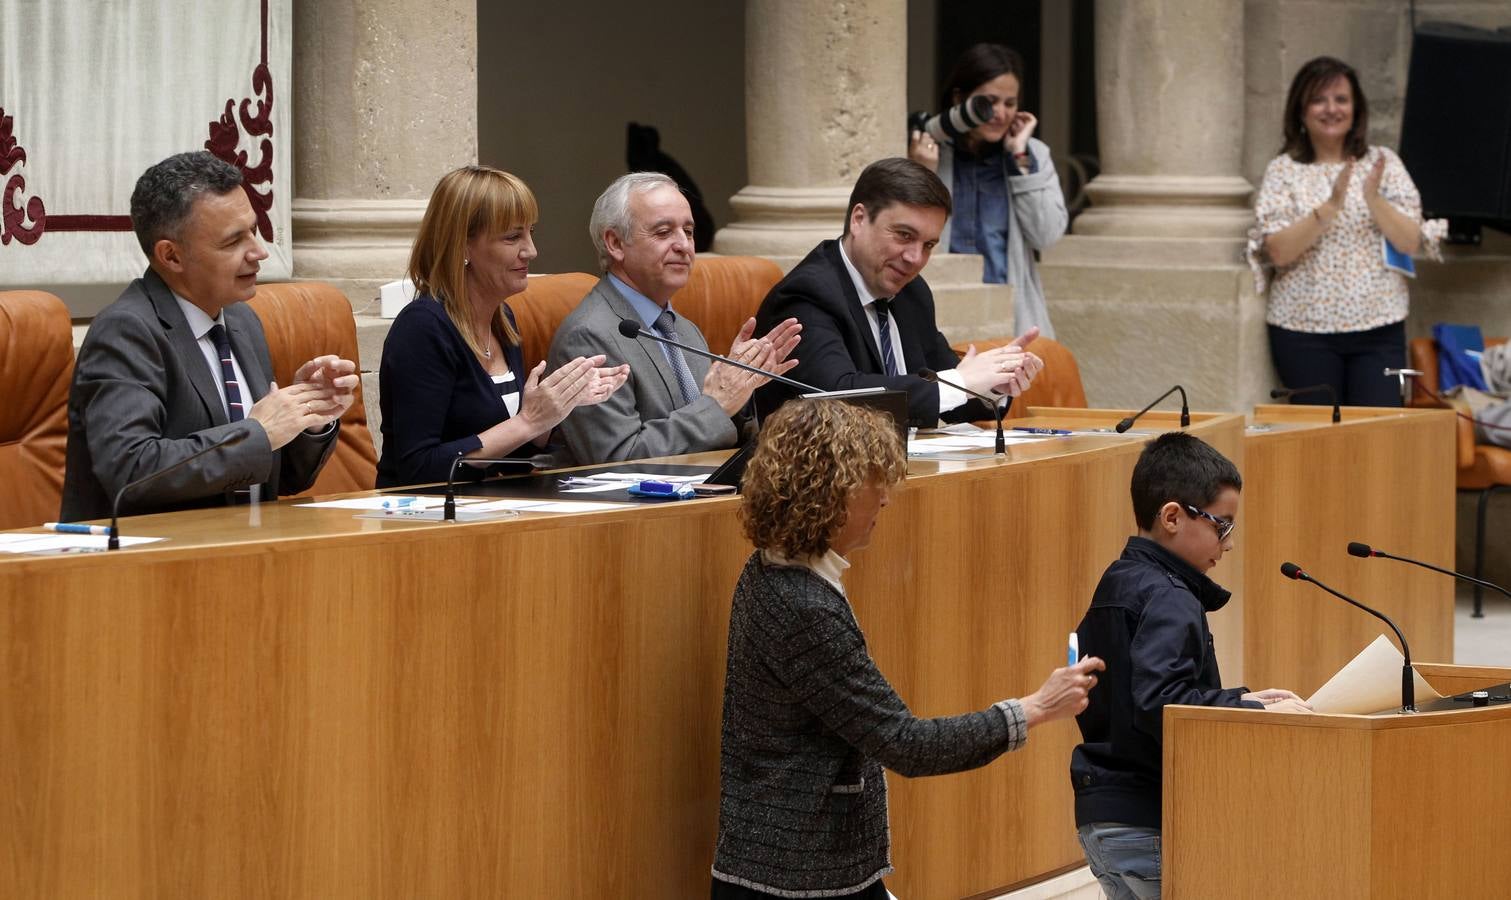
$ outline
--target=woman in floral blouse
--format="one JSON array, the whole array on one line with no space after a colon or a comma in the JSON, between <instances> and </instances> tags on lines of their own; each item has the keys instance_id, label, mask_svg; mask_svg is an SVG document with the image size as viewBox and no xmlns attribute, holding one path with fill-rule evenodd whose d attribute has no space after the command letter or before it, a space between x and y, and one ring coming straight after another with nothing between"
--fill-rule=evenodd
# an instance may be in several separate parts
<instances>
[{"instance_id":1,"label":"woman in floral blouse","mask_svg":"<svg viewBox=\"0 0 1511 900\"><path fill-rule=\"evenodd\" d=\"M1400 406L1396 380L1383 375L1382 369L1404 365L1408 291L1404 275L1386 264L1385 241L1406 256L1423 251L1436 260L1446 221L1422 222L1420 195L1398 156L1388 148L1367 145L1368 106L1354 69L1336 58L1319 57L1303 65L1291 83L1284 119L1285 147L1266 169L1256 204L1256 225L1249 235L1248 255L1260 293L1269 288L1267 320L1273 360L1282 383L1293 388L1330 383L1347 405ZM1326 396L1312 395L1303 402L1331 402Z\"/></svg>"}]
</instances>

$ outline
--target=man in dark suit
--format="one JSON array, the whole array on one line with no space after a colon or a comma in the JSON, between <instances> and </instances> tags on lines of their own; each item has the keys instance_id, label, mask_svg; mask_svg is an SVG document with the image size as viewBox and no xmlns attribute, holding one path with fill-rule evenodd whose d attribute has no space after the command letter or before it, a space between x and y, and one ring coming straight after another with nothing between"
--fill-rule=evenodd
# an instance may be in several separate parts
<instances>
[{"instance_id":1,"label":"man in dark suit","mask_svg":"<svg viewBox=\"0 0 1511 900\"><path fill-rule=\"evenodd\" d=\"M908 393L910 422L919 427L993 417L990 407L959 389L1017 396L1043 367L1038 357L1022 349L1039 333L1034 328L1007 345L958 359L937 327L932 293L920 275L939 239L951 209L950 194L933 172L904 158L890 158L873 163L862 172L851 194L842 238L821 243L767 294L757 314L757 329L793 316L803 325L803 354L789 377L825 390L846 390L879 386ZM757 390L756 401L760 414L767 415L792 395L792 391L774 382ZM942 383L936 384L916 374L922 368L936 371Z\"/></svg>"},{"instance_id":2,"label":"man in dark suit","mask_svg":"<svg viewBox=\"0 0 1511 900\"><path fill-rule=\"evenodd\" d=\"M175 155L147 170L138 181L131 200L132 224L150 268L94 319L78 354L68 407L69 431L61 520L72 521L109 516L117 491L132 481L164 470L230 437L240 438L126 494L120 511L133 514L233 503L307 490L335 444L340 415L352 405L357 377L354 363L331 355L307 361L284 388L270 382L272 366L260 320L241 303L254 295L259 264L267 255L255 233L256 219L237 169L205 152Z\"/></svg>"},{"instance_id":3,"label":"man in dark suit","mask_svg":"<svg viewBox=\"0 0 1511 900\"><path fill-rule=\"evenodd\" d=\"M631 173L616 180L596 201L589 226L605 275L557 329L547 359L552 370L579 356L605 355L612 364L629 364L630 381L598 405L576 407L559 427L576 462L582 465L730 448L739 442L750 421L744 411L753 392L766 378L640 337L627 337L619 332L620 323L628 319L645 330L705 351L707 342L695 324L675 314L671 297L687 283L694 260L694 221L689 204L671 177L657 173ZM794 363L786 358L801 338L796 321L780 322L759 339L752 339L755 319L747 320L727 355L741 362L783 375Z\"/></svg>"}]
</instances>

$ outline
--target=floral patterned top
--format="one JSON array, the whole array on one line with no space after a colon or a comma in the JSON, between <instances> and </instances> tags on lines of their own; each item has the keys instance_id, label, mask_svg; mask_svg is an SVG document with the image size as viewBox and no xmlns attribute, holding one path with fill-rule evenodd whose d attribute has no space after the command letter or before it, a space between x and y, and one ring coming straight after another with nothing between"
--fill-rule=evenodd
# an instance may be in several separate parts
<instances>
[{"instance_id":1,"label":"floral patterned top","mask_svg":"<svg viewBox=\"0 0 1511 900\"><path fill-rule=\"evenodd\" d=\"M1372 147L1356 162L1343 207L1320 238L1291 265L1277 268L1268 263L1262 252L1265 238L1301 220L1328 199L1344 162L1301 164L1284 153L1269 162L1256 201L1256 225L1250 230L1246 256L1254 273L1256 292L1270 290L1266 322L1287 330L1310 333L1335 333L1365 331L1402 321L1407 317L1408 291L1404 276L1384 265L1382 233L1369 212L1363 193L1367 174L1382 155L1386 161L1379 192L1395 209L1421 223L1420 195L1398 156L1386 147ZM1422 248L1431 259L1440 260L1440 241L1448 229L1445 219L1422 222Z\"/></svg>"}]
</instances>

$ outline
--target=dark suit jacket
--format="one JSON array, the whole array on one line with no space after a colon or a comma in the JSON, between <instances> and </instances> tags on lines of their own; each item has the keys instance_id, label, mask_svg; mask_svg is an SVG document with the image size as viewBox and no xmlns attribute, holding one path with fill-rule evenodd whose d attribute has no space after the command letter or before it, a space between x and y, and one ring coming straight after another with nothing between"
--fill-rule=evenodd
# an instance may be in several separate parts
<instances>
[{"instance_id":1,"label":"dark suit jacket","mask_svg":"<svg viewBox=\"0 0 1511 900\"><path fill-rule=\"evenodd\" d=\"M801 342L795 353L800 361L787 377L826 390L846 390L878 386L908 392L910 424L921 427L934 427L940 419L938 387L913 373L923 368L941 371L956 368L958 359L937 327L932 294L922 276L914 279L891 302L891 318L904 348L898 376L885 376L879 349L859 297L840 256L838 240L823 241L767 294L758 311L756 334L763 334L786 318L796 317L803 326ZM778 383L769 383L756 391L757 410L763 418L796 393ZM988 405L973 400L941 416L950 423L994 418Z\"/></svg>"},{"instance_id":2,"label":"dark suit jacket","mask_svg":"<svg viewBox=\"0 0 1511 900\"><path fill-rule=\"evenodd\" d=\"M496 386L438 300L424 294L407 304L394 320L384 343L379 373L383 451L376 470L378 488L445 481L456 457L478 450L482 445L478 434L509 418L508 410ZM521 403L528 375L519 345L505 345L503 351L507 365L514 374ZM508 455L527 459L542 451L531 441ZM464 465L458 473L458 480L482 478L486 471ZM505 305L505 314L513 325L513 312Z\"/></svg>"},{"instance_id":3,"label":"dark suit jacket","mask_svg":"<svg viewBox=\"0 0 1511 900\"><path fill-rule=\"evenodd\" d=\"M279 451L272 450L263 426L250 418L229 425L217 387L218 373L212 373L169 287L150 269L95 318L78 353L68 407L69 432L60 520L69 521L109 517L116 492L125 484L169 466L238 432L247 435L240 443L209 454L125 496L122 515L219 505L230 502L232 491L260 483L265 500L309 489L336 442L337 428L317 436L302 434ZM250 308L238 302L223 310L233 352L243 371L248 406L267 393L272 367L261 322Z\"/></svg>"}]
</instances>

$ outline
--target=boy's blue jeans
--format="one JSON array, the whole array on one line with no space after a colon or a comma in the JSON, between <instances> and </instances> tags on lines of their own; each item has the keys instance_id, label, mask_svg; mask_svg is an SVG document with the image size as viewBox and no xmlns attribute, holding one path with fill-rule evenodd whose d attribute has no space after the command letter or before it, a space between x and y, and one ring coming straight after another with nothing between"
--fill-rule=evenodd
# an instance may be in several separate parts
<instances>
[{"instance_id":1,"label":"boy's blue jeans","mask_svg":"<svg viewBox=\"0 0 1511 900\"><path fill-rule=\"evenodd\" d=\"M1110 823L1092 823L1078 828L1078 836L1092 873L1096 877L1108 900L1159 900L1161 887L1161 838L1159 829Z\"/></svg>"}]
</instances>

